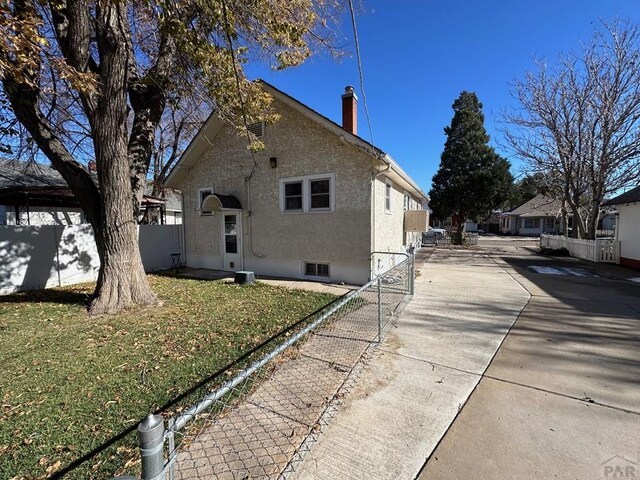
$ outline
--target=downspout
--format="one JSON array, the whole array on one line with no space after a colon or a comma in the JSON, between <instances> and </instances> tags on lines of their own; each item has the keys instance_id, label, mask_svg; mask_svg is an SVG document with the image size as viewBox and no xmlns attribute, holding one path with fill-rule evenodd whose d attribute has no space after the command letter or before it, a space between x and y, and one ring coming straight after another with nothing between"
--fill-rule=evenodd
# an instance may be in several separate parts
<instances>
[{"instance_id":1,"label":"downspout","mask_svg":"<svg viewBox=\"0 0 640 480\"><path fill-rule=\"evenodd\" d=\"M251 195L250 182L253 175L255 171L255 168L246 179L245 177L245 187L247 199L247 209L248 213L247 222L247 226L249 230L248 241L249 239L249 250L252 255L257 258L264 258L265 254L258 252L253 251L253 231L251 221L252 214L251 207ZM243 256L243 269L244 267L244 254ZM243 243L243 251L244 249L244 241Z\"/></svg>"},{"instance_id":2,"label":"downspout","mask_svg":"<svg viewBox=\"0 0 640 480\"><path fill-rule=\"evenodd\" d=\"M184 264L187 265L187 258L186 254L187 252L185 240L185 228L184 228L186 221L186 216L187 210L185 207L185 196L183 191L181 191L181 199L182 221L180 227L181 244L184 261Z\"/></svg>"},{"instance_id":3,"label":"downspout","mask_svg":"<svg viewBox=\"0 0 640 480\"><path fill-rule=\"evenodd\" d=\"M386 168L373 174L371 183L372 189L372 205L371 210L372 236L372 240L371 251L373 252L377 251L376 238L376 210L377 206L376 199L376 186L375 182L378 177L388 172L391 168L391 162L386 162L383 157L379 156L376 153L375 157L387 164ZM373 265L370 265L370 278L372 278L373 269Z\"/></svg>"}]
</instances>

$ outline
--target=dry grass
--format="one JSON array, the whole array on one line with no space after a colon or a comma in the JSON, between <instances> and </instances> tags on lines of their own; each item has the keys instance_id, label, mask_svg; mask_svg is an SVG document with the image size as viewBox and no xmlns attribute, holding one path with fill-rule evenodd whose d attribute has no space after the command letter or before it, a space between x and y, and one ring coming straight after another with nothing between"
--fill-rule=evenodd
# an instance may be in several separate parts
<instances>
[{"instance_id":1,"label":"dry grass","mask_svg":"<svg viewBox=\"0 0 640 480\"><path fill-rule=\"evenodd\" d=\"M175 399L250 349L294 322L333 300L335 296L259 284L241 286L215 281L201 281L150 275L152 286L164 303L161 307L130 310L117 315L92 318L87 316L84 304L93 287L89 284L0 297L0 360L4 369L0 381L0 478L30 479L63 476L67 478L109 478L112 474L138 473L135 426L147 413L163 406L177 409L203 394L201 388L176 404ZM85 456L91 457L78 465Z\"/></svg>"}]
</instances>

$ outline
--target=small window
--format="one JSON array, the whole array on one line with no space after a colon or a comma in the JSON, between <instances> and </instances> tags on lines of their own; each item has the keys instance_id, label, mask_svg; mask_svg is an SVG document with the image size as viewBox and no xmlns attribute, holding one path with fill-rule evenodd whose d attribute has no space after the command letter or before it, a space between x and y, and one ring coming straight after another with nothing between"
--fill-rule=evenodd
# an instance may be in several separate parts
<instances>
[{"instance_id":1,"label":"small window","mask_svg":"<svg viewBox=\"0 0 640 480\"><path fill-rule=\"evenodd\" d=\"M202 210L202 205L207 196L212 194L213 192L213 188L211 187L205 187L207 188L202 188L198 190L199 205L200 213L201 216L209 216L213 214L213 212L209 210Z\"/></svg>"},{"instance_id":2,"label":"small window","mask_svg":"<svg viewBox=\"0 0 640 480\"><path fill-rule=\"evenodd\" d=\"M305 262L305 275L308 276L325 277L329 277L329 265L320 263L311 263Z\"/></svg>"},{"instance_id":3,"label":"small window","mask_svg":"<svg viewBox=\"0 0 640 480\"><path fill-rule=\"evenodd\" d=\"M405 192L404 196L404 200L403 209L406 211L411 209L411 200L409 194Z\"/></svg>"},{"instance_id":4,"label":"small window","mask_svg":"<svg viewBox=\"0 0 640 480\"><path fill-rule=\"evenodd\" d=\"M391 196L392 186L391 184L388 180L385 185L385 210L388 214L391 210Z\"/></svg>"},{"instance_id":5,"label":"small window","mask_svg":"<svg viewBox=\"0 0 640 480\"><path fill-rule=\"evenodd\" d=\"M548 229L553 229L555 226L555 218L551 217L547 217L546 220L546 225Z\"/></svg>"},{"instance_id":6,"label":"small window","mask_svg":"<svg viewBox=\"0 0 640 480\"><path fill-rule=\"evenodd\" d=\"M310 210L326 210L330 209L330 179L321 179L319 180L310 180Z\"/></svg>"},{"instance_id":7,"label":"small window","mask_svg":"<svg viewBox=\"0 0 640 480\"><path fill-rule=\"evenodd\" d=\"M0 205L0 225L7 225L6 206L2 205Z\"/></svg>"},{"instance_id":8,"label":"small window","mask_svg":"<svg viewBox=\"0 0 640 480\"><path fill-rule=\"evenodd\" d=\"M289 182L285 183L284 188L284 211L303 211L303 198L302 191L303 181L297 181L295 182Z\"/></svg>"},{"instance_id":9,"label":"small window","mask_svg":"<svg viewBox=\"0 0 640 480\"><path fill-rule=\"evenodd\" d=\"M261 137L264 136L265 125L264 122L259 122L257 123L250 124L246 127L251 133L257 137Z\"/></svg>"},{"instance_id":10,"label":"small window","mask_svg":"<svg viewBox=\"0 0 640 480\"><path fill-rule=\"evenodd\" d=\"M536 219L532 218L525 218L524 221L524 226L523 228L527 229L531 229L536 228L534 220Z\"/></svg>"}]
</instances>

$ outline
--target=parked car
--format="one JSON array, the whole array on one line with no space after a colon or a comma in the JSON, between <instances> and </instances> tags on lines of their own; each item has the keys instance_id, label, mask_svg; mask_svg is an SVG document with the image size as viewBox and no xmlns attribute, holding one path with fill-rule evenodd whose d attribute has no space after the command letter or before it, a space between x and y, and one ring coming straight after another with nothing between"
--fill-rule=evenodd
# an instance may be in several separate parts
<instances>
[{"instance_id":1,"label":"parked car","mask_svg":"<svg viewBox=\"0 0 640 480\"><path fill-rule=\"evenodd\" d=\"M427 237L441 236L446 234L447 233L445 229L438 228L428 227L428 230L423 234Z\"/></svg>"}]
</instances>

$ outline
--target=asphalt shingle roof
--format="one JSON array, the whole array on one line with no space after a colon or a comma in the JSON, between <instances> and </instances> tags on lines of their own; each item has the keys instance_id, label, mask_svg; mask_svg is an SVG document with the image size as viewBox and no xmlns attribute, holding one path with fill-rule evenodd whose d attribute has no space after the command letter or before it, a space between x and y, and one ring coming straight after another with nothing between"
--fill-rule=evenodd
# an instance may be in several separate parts
<instances>
[{"instance_id":1,"label":"asphalt shingle roof","mask_svg":"<svg viewBox=\"0 0 640 480\"><path fill-rule=\"evenodd\" d=\"M0 189L11 188L58 187L67 187L66 183L59 173L51 167L33 162L24 162L9 160L0 160Z\"/></svg>"},{"instance_id":2,"label":"asphalt shingle roof","mask_svg":"<svg viewBox=\"0 0 640 480\"><path fill-rule=\"evenodd\" d=\"M640 202L640 185L624 193L604 202L602 205L604 206L625 204L629 203Z\"/></svg>"},{"instance_id":3,"label":"asphalt shingle roof","mask_svg":"<svg viewBox=\"0 0 640 480\"><path fill-rule=\"evenodd\" d=\"M549 216L556 217L560 215L561 205L560 201L559 201L540 194L518 207L507 213L510 215L516 215L522 217L542 217Z\"/></svg>"}]
</instances>

